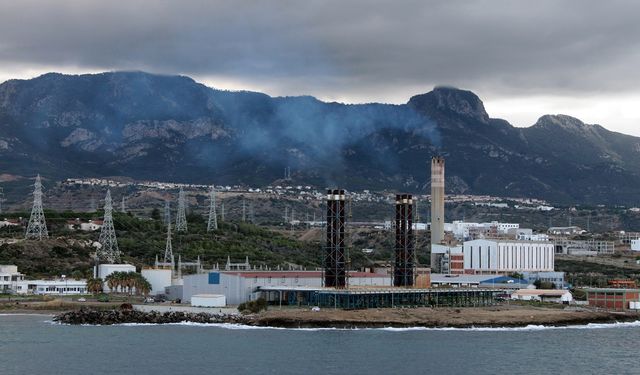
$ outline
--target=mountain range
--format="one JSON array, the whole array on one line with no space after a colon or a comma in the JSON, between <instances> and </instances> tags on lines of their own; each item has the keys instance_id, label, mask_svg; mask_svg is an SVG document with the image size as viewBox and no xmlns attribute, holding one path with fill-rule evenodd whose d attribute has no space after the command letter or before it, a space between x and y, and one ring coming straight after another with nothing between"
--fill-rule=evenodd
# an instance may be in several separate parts
<instances>
[{"instance_id":1,"label":"mountain range","mask_svg":"<svg viewBox=\"0 0 640 375\"><path fill-rule=\"evenodd\" d=\"M0 84L0 168L5 175L30 176L39 173L48 178L126 176L138 179L215 184L242 184L261 186L281 182L286 166L291 169L291 184L309 184L321 187L337 186L349 189L392 190L423 193L429 190L428 176L431 156L441 155L446 158L447 192L516 197L533 197L561 203L604 204L640 204L640 138L610 131L599 125L589 125L567 115L544 115L531 127L518 128L488 115L481 100L472 92L449 87L437 87L431 92L414 96L404 105L324 103L311 96L273 97L257 92L216 90L198 83L189 77L156 75L140 72L110 72L101 74L69 75L51 73L27 80L10 80Z\"/></svg>"}]
</instances>

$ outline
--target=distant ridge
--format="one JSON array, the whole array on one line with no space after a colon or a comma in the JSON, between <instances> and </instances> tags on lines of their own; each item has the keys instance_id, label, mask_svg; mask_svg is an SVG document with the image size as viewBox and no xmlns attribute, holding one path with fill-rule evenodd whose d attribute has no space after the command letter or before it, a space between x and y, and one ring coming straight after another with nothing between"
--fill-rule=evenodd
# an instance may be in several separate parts
<instances>
[{"instance_id":1,"label":"distant ridge","mask_svg":"<svg viewBox=\"0 0 640 375\"><path fill-rule=\"evenodd\" d=\"M90 75L66 75L51 73L29 80L10 80L0 85L0 167L4 172L28 177L40 173L49 178L119 175L145 179L208 183L266 185L282 179L285 166L291 167L292 183L343 187L353 189L389 189L427 193L428 159L437 153L447 158L447 192L534 197L565 203L640 205L640 138L609 131L598 125L588 125L567 115L544 115L530 128L515 128L506 121L490 117L480 99L472 92L449 87L437 87L431 92L414 96L404 105L373 104L350 105L322 102L311 96L273 98L262 93L243 91L235 92L210 89L188 77L157 75L140 72L112 72Z\"/></svg>"}]
</instances>

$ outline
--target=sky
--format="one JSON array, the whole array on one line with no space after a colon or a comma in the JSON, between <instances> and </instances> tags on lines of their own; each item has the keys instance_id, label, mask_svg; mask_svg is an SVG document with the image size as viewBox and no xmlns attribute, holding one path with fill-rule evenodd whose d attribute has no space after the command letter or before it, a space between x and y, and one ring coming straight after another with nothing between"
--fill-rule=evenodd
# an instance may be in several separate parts
<instances>
[{"instance_id":1,"label":"sky","mask_svg":"<svg viewBox=\"0 0 640 375\"><path fill-rule=\"evenodd\" d=\"M515 126L531 126L542 114L567 114L618 132L640 136L640 1L560 1L556 0L516 1L489 0L405 1L348 0L262 1L131 0L119 2L80 0L37 1L25 0L0 2L0 82L13 78L28 79L50 71L74 74L121 70L140 70L154 73L187 75L213 88L260 91L274 96L313 95L325 101L406 103L412 95L427 92L437 85L449 85L473 91L483 100L490 115L508 120Z\"/></svg>"}]
</instances>

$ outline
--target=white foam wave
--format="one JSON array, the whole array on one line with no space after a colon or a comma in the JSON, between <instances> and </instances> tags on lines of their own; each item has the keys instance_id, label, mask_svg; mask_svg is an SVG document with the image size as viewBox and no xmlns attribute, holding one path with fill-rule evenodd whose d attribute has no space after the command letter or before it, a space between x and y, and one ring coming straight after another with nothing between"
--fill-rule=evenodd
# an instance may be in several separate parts
<instances>
[{"instance_id":1,"label":"white foam wave","mask_svg":"<svg viewBox=\"0 0 640 375\"><path fill-rule=\"evenodd\" d=\"M0 313L0 317L7 316L54 316L54 314L40 313Z\"/></svg>"},{"instance_id":2,"label":"white foam wave","mask_svg":"<svg viewBox=\"0 0 640 375\"><path fill-rule=\"evenodd\" d=\"M397 327L369 328L337 328L333 327L323 328L292 328L261 326L252 326L240 324L226 323L205 323L185 322L161 324L155 323L122 323L115 326L136 327L142 327L164 325L176 326L205 327L220 328L234 330L279 330L302 331L375 331L398 332L429 331L453 331L486 332L509 332L532 331L555 330L578 329L596 329L629 328L640 327L640 321L632 322L600 323L591 323L584 325L554 326L534 325L529 325L521 327L469 327L465 328L451 327L405 327L401 328Z\"/></svg>"}]
</instances>

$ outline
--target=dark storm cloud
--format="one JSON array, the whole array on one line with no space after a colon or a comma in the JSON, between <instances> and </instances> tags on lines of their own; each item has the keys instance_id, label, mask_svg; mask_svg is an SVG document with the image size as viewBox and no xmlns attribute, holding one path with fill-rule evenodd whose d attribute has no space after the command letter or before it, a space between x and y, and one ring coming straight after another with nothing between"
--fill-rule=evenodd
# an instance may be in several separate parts
<instances>
[{"instance_id":1,"label":"dark storm cloud","mask_svg":"<svg viewBox=\"0 0 640 375\"><path fill-rule=\"evenodd\" d=\"M418 88L428 90L435 84L451 84L504 95L512 93L551 94L610 92L634 89L640 84L637 68L640 64L640 2L596 1L357 1L276 1L265 2L231 1L137 1L115 2L67 1L26 1L4 2L0 6L0 69L18 69L23 64L31 66L73 66L79 69L104 70L132 69L202 76L237 78L269 86L279 93L329 95L339 92L347 98L351 95L364 98L388 97L384 92L402 92L408 96Z\"/></svg>"}]
</instances>

